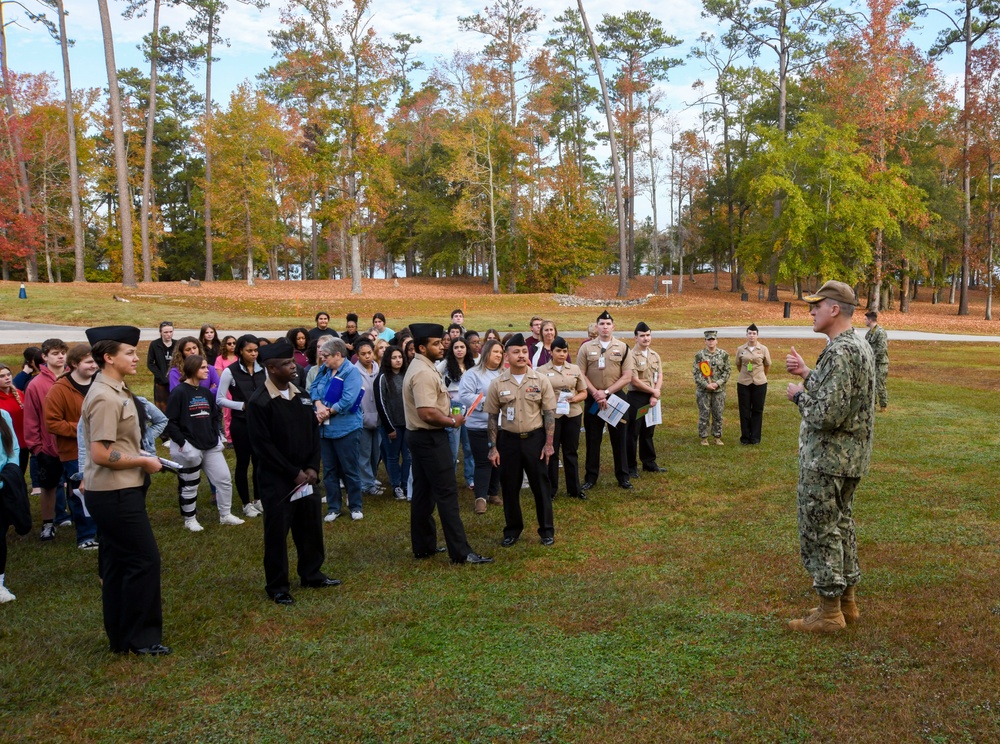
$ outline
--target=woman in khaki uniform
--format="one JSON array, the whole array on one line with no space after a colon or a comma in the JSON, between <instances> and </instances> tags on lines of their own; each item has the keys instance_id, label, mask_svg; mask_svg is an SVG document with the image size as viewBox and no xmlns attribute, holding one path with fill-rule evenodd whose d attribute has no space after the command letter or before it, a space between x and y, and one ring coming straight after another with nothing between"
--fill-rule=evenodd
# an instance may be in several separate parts
<instances>
[{"instance_id":1,"label":"woman in khaki uniform","mask_svg":"<svg viewBox=\"0 0 1000 744\"><path fill-rule=\"evenodd\" d=\"M570 497L585 499L585 495L580 489L578 461L578 453L584 402L587 396L587 388L582 372L578 366L567 361L569 351L567 342L560 336L556 336L550 345L551 361L538 368L539 374L547 378L558 398L555 415L554 452L548 463L547 475L552 495L556 495L558 488L558 461L561 448L566 479L567 493Z\"/></svg>"},{"instance_id":2,"label":"woman in khaki uniform","mask_svg":"<svg viewBox=\"0 0 1000 744\"><path fill-rule=\"evenodd\" d=\"M737 388L741 430L740 442L744 445L755 445L760 443L763 413L767 389L767 377L771 364L771 359L768 348L758 341L758 329L754 323L747 328L747 342L736 350L736 360L738 372Z\"/></svg>"}]
</instances>

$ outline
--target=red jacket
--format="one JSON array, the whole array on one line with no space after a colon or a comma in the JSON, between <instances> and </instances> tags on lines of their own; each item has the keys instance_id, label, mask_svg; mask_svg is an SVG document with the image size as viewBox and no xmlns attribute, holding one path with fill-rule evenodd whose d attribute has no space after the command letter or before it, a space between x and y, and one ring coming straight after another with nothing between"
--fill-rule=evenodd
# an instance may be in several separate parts
<instances>
[{"instance_id":1,"label":"red jacket","mask_svg":"<svg viewBox=\"0 0 1000 744\"><path fill-rule=\"evenodd\" d=\"M58 448L54 436L45 428L44 419L44 399L57 380L54 375L44 364L37 375L33 378L26 389L24 399L24 443L33 454L44 453L54 457L58 457Z\"/></svg>"},{"instance_id":2,"label":"red jacket","mask_svg":"<svg viewBox=\"0 0 1000 744\"><path fill-rule=\"evenodd\" d=\"M67 374L58 379L48 392L44 402L44 422L47 429L54 437L57 445L60 462L69 462L78 459L77 428L81 413L84 396L72 383Z\"/></svg>"},{"instance_id":3,"label":"red jacket","mask_svg":"<svg viewBox=\"0 0 1000 744\"><path fill-rule=\"evenodd\" d=\"M20 447L26 448L24 441L24 423L23 396L16 388L12 388L12 392L8 394L0 390L0 409L7 411L11 418L13 423L14 432Z\"/></svg>"}]
</instances>

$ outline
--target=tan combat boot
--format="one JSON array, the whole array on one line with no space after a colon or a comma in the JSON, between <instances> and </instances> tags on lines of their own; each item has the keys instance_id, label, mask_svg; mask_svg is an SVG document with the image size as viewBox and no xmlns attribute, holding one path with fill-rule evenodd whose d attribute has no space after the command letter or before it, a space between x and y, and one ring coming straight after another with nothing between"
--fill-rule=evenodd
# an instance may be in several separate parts
<instances>
[{"instance_id":1,"label":"tan combat boot","mask_svg":"<svg viewBox=\"0 0 1000 744\"><path fill-rule=\"evenodd\" d=\"M844 617L846 624L850 625L856 622L860 618L860 613L856 601L855 590L855 586L848 586L841 597L841 611Z\"/></svg>"},{"instance_id":2,"label":"tan combat boot","mask_svg":"<svg viewBox=\"0 0 1000 744\"><path fill-rule=\"evenodd\" d=\"M795 631L817 632L824 633L836 632L845 628L846 624L844 616L841 610L841 597L829 598L820 595L820 606L804 619L796 619L789 621L789 628Z\"/></svg>"},{"instance_id":3,"label":"tan combat boot","mask_svg":"<svg viewBox=\"0 0 1000 744\"><path fill-rule=\"evenodd\" d=\"M721 437L716 437L715 440L715 444L719 446L723 446L724 444L723 439L722 441Z\"/></svg>"},{"instance_id":4,"label":"tan combat boot","mask_svg":"<svg viewBox=\"0 0 1000 744\"><path fill-rule=\"evenodd\" d=\"M701 445L704 446L709 446L709 443L707 438L702 438L701 441Z\"/></svg>"}]
</instances>

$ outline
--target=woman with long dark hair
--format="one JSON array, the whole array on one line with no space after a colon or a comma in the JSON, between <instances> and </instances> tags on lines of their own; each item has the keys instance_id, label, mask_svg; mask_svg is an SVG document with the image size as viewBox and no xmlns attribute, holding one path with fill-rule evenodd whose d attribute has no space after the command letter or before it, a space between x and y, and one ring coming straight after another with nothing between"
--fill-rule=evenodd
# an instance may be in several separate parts
<instances>
[{"instance_id":1,"label":"woman with long dark hair","mask_svg":"<svg viewBox=\"0 0 1000 744\"><path fill-rule=\"evenodd\" d=\"M200 384L208 378L210 367L206 358L192 354L185 359L183 369L184 381L169 394L166 413L168 421L165 433L169 443L171 458L180 464L178 492L181 513L186 528L194 533L204 530L197 519L197 496L201 470L215 486L220 525L243 525L243 520L231 514L232 488L230 472L223 452L222 417L214 396Z\"/></svg>"},{"instance_id":2,"label":"woman with long dark hair","mask_svg":"<svg viewBox=\"0 0 1000 744\"><path fill-rule=\"evenodd\" d=\"M243 505L243 515L251 519L263 513L258 483L257 458L253 453L245 413L246 403L254 392L265 384L266 374L263 368L257 363L258 347L258 338L247 333L238 339L235 347L238 361L232 364L223 371L216 396L216 402L221 407L232 411L230 429L236 460L234 471L235 487ZM253 501L250 497L248 473L253 465Z\"/></svg>"},{"instance_id":3,"label":"woman with long dark hair","mask_svg":"<svg viewBox=\"0 0 1000 744\"><path fill-rule=\"evenodd\" d=\"M191 336L180 338L175 345L175 350L172 359L168 380L169 391L173 391L183 380L183 367L185 359L196 354L205 358L204 351L199 340ZM214 367L210 365L208 377L199 385L214 393L218 390L220 379Z\"/></svg>"},{"instance_id":4,"label":"woman with long dark hair","mask_svg":"<svg viewBox=\"0 0 1000 744\"><path fill-rule=\"evenodd\" d=\"M402 349L391 344L383 355L380 371L374 383L374 395L382 432L382 438L386 451L386 466L395 500L406 500L407 495L403 484L408 481L411 462L408 446L406 440L406 429L403 405L403 382L406 366Z\"/></svg>"},{"instance_id":5,"label":"woman with long dark hair","mask_svg":"<svg viewBox=\"0 0 1000 744\"><path fill-rule=\"evenodd\" d=\"M13 372L6 364L0 363L0 409L8 413L11 419L15 438L19 444L24 440L24 403L22 394L13 383ZM20 448L19 466L23 474L27 473L30 452L27 447Z\"/></svg>"},{"instance_id":6,"label":"woman with long dark hair","mask_svg":"<svg viewBox=\"0 0 1000 744\"><path fill-rule=\"evenodd\" d=\"M458 396L459 385L464 374L475 366L468 351L468 346L464 339L460 337L453 340L444 357L435 365L443 378L452 402L452 406L461 406ZM458 449L461 443L463 454L463 472L466 483L470 490L474 489L475 465L467 431L464 424L460 427L447 430L453 458L457 464Z\"/></svg>"},{"instance_id":7,"label":"woman with long dark hair","mask_svg":"<svg viewBox=\"0 0 1000 744\"><path fill-rule=\"evenodd\" d=\"M303 368L307 368L310 364L308 357L309 333L304 327L297 327L289 330L286 334L286 338L293 349L293 354L296 364Z\"/></svg>"},{"instance_id":8,"label":"woman with long dark hair","mask_svg":"<svg viewBox=\"0 0 1000 744\"><path fill-rule=\"evenodd\" d=\"M27 508L27 498L23 472L20 466L19 455L20 450L18 440L14 433L13 423L7 411L0 409L0 488L20 488L23 503ZM7 494L0 494L0 604L12 601L17 598L5 587L5 575L7 555L6 535L9 527L14 521L4 504ZM29 511L27 528L30 529L30 513ZM21 531L23 524L16 528ZM4 367L5 371L10 372L9 368Z\"/></svg>"},{"instance_id":9,"label":"woman with long dark hair","mask_svg":"<svg viewBox=\"0 0 1000 744\"><path fill-rule=\"evenodd\" d=\"M486 512L488 502L501 506L499 471L489 460L488 431L488 417L481 402L472 409L473 403L480 394L485 395L492 381L501 375L504 356L503 348L499 340L490 339L483 345L478 364L463 375L459 387L458 396L461 403L467 409L465 426L472 451L475 470L474 475L475 512L480 515Z\"/></svg>"},{"instance_id":10,"label":"woman with long dark hair","mask_svg":"<svg viewBox=\"0 0 1000 744\"><path fill-rule=\"evenodd\" d=\"M210 366L214 366L217 358L223 349L217 331L213 325L209 324L203 324L200 330L198 340L202 347L204 353L203 355L208 361Z\"/></svg>"}]
</instances>

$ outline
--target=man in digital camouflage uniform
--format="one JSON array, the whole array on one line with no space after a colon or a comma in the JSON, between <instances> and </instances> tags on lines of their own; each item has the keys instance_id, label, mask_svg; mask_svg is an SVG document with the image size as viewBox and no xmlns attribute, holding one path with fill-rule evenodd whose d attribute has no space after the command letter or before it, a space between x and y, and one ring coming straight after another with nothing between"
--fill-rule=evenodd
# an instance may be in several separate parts
<instances>
[{"instance_id":1,"label":"man in digital camouflage uniform","mask_svg":"<svg viewBox=\"0 0 1000 744\"><path fill-rule=\"evenodd\" d=\"M706 347L696 353L692 369L696 388L696 399L699 413L698 432L702 445L707 447L711 421L711 433L717 445L723 445L722 435L724 410L726 397L725 386L731 374L731 362L727 351L717 348L717 330L708 330L704 332ZM712 375L706 376L700 366L703 361L710 365Z\"/></svg>"},{"instance_id":2,"label":"man in digital camouflage uniform","mask_svg":"<svg viewBox=\"0 0 1000 744\"><path fill-rule=\"evenodd\" d=\"M866 333L865 339L871 347L874 355L875 363L875 386L877 402L881 411L885 411L887 406L887 379L889 366L888 347L888 340L886 332L878 323L878 313L874 311L866 312L865 323L869 329Z\"/></svg>"},{"instance_id":3,"label":"man in digital camouflage uniform","mask_svg":"<svg viewBox=\"0 0 1000 744\"><path fill-rule=\"evenodd\" d=\"M804 298L810 305L814 331L826 335L830 342L819 355L815 369L810 370L793 346L786 358L787 372L803 378L803 384L789 383L786 396L797 406L802 417L799 436L800 473L797 494L801 555L821 601L804 619L790 620L789 627L795 631L836 632L859 618L854 589L860 578L852 500L860 479L868 470L871 452L874 417L875 367L874 356L868 343L855 334L850 318L858 302L850 285L830 280L814 295Z\"/></svg>"}]
</instances>

